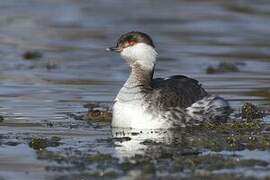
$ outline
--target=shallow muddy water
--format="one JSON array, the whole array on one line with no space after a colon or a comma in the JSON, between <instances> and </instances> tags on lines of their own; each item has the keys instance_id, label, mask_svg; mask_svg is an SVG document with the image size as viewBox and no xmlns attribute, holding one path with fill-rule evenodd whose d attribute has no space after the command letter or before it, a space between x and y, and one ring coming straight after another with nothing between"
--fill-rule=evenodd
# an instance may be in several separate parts
<instances>
[{"instance_id":1,"label":"shallow muddy water","mask_svg":"<svg viewBox=\"0 0 270 180\"><path fill-rule=\"evenodd\" d=\"M69 114L88 112L83 106L92 101L111 103L128 75L128 67L118 55L105 52L106 47L112 46L123 32L138 30L151 34L159 53L155 77L183 74L199 80L208 91L226 97L237 113L244 102L251 102L269 113L270 105L270 1L264 0L253 1L235 0L206 1L192 0L173 0L169 1L153 0L126 1L114 0L11 0L0 2L0 114L5 118L0 124L0 179L91 179L99 177L104 179L117 178L180 178L235 178L270 177L270 153L269 116L264 117L263 121L266 125L250 124L240 125L240 130L233 126L224 132L219 129L207 129L202 132L196 130L189 132L146 132L137 134L133 132L113 133L108 123L90 123L72 118ZM236 72L229 72L209 74L207 70L210 66L216 67L223 62L230 63L237 67ZM25 52L41 52L30 57Z\"/></svg>"}]
</instances>

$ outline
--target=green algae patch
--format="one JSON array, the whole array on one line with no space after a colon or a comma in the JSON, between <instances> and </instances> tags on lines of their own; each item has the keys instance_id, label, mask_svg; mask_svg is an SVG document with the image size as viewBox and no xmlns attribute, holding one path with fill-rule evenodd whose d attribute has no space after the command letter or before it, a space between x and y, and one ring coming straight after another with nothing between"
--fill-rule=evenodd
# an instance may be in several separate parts
<instances>
[{"instance_id":1,"label":"green algae patch","mask_svg":"<svg viewBox=\"0 0 270 180\"><path fill-rule=\"evenodd\" d=\"M112 113L107 111L95 110L91 110L93 111L88 111L85 116L84 115L85 120L92 122L111 122L112 118Z\"/></svg>"},{"instance_id":2,"label":"green algae patch","mask_svg":"<svg viewBox=\"0 0 270 180\"><path fill-rule=\"evenodd\" d=\"M42 150L46 148L47 146L48 148L48 143L47 139L37 138L33 138L29 145L30 147L36 150Z\"/></svg>"},{"instance_id":3,"label":"green algae patch","mask_svg":"<svg viewBox=\"0 0 270 180\"><path fill-rule=\"evenodd\" d=\"M226 134L232 131L239 132L252 131L257 130L255 131L259 131L262 129L263 125L262 121L258 120L250 121L245 121L239 120L241 121L235 121L219 124L210 124L212 123L203 124L203 128L211 129L212 130L217 131L217 132Z\"/></svg>"},{"instance_id":4,"label":"green algae patch","mask_svg":"<svg viewBox=\"0 0 270 180\"><path fill-rule=\"evenodd\" d=\"M252 167L256 166L263 167L267 167L268 165L269 164L265 161L259 160L240 160L239 157L227 156L220 154L208 154L210 155L196 156L188 156L190 157L182 156L176 158L174 168L175 171L182 171L189 170L192 172L198 169L201 169L209 171L213 171L223 169L231 169L243 167Z\"/></svg>"},{"instance_id":5,"label":"green algae patch","mask_svg":"<svg viewBox=\"0 0 270 180\"><path fill-rule=\"evenodd\" d=\"M238 72L240 71L238 67L235 64L222 62L223 63L221 63L216 67L210 66L206 69L206 73L209 74L225 73L230 72Z\"/></svg>"},{"instance_id":6,"label":"green algae patch","mask_svg":"<svg viewBox=\"0 0 270 180\"><path fill-rule=\"evenodd\" d=\"M109 103L108 103L90 102L92 103L85 104L84 107L88 109L87 112L73 113L67 113L67 116L76 120L80 120L85 121L90 124L92 125L96 123L110 123L112 120L112 111L110 106Z\"/></svg>"},{"instance_id":7,"label":"green algae patch","mask_svg":"<svg viewBox=\"0 0 270 180\"><path fill-rule=\"evenodd\" d=\"M270 149L270 126L266 124L261 118L257 118L257 107L253 105L245 105L241 108L246 110L246 116L242 111L233 118L224 123L214 123L208 122L199 126L170 130L156 134L163 135L162 141L149 138L141 140L142 133L127 134L122 137L110 137L112 136L101 137L93 142L86 141L87 148L84 146L66 148L55 152L46 150L46 142L44 147L37 146L37 149L45 149L42 151L36 151L39 159L47 160L51 162L56 162L59 164L47 166L45 170L58 172L69 171L68 177L62 176L67 179L82 178L108 179L117 178L125 178L135 173L137 178L146 179L163 179L164 176L168 179L178 179L184 177L188 179L194 179L198 178L207 179L211 178L224 179L228 177L235 179L252 179L252 177L245 177L242 173L241 169L253 170L258 168L265 172L269 170L269 160L256 159L256 156L246 157L240 151L245 150L252 153L253 149L266 154ZM99 121L93 117L101 116L97 110L110 113L111 111L100 106L90 106L87 113L97 113L90 116L89 120L85 119L85 113L75 117L79 120L89 122L89 124L102 124L103 120ZM133 156L118 158L123 147L123 154L135 153ZM136 146L140 147L137 154L136 150L130 148L136 148ZM101 144L105 150L98 151ZM128 143L135 146L127 147ZM104 121L108 125L110 121ZM117 156L114 156L116 151Z\"/></svg>"},{"instance_id":8,"label":"green algae patch","mask_svg":"<svg viewBox=\"0 0 270 180\"><path fill-rule=\"evenodd\" d=\"M84 115L83 119L90 123L93 122L111 122L112 118L112 113L110 105L107 103L92 102L85 105L83 106L88 109L87 113Z\"/></svg>"},{"instance_id":9,"label":"green algae patch","mask_svg":"<svg viewBox=\"0 0 270 180\"><path fill-rule=\"evenodd\" d=\"M89 161L94 162L109 161L111 161L115 159L109 154L101 154L97 153L99 154L89 156L88 159Z\"/></svg>"},{"instance_id":10,"label":"green algae patch","mask_svg":"<svg viewBox=\"0 0 270 180\"><path fill-rule=\"evenodd\" d=\"M76 149L76 150L71 151L72 147L71 149L55 152L46 150L40 151L36 151L37 153L37 158L40 160L46 160L52 162L56 162L59 164L57 165L53 165L45 167L47 171L54 171L56 172L69 171L69 177L72 173L75 176L87 175L91 176L104 177L115 177L119 175L112 169L116 167L117 167L118 159L114 157L109 154L105 154L97 152L94 153L96 154L89 154ZM88 170L91 169L91 171L85 171ZM93 169L91 168L96 167Z\"/></svg>"},{"instance_id":11,"label":"green algae patch","mask_svg":"<svg viewBox=\"0 0 270 180\"><path fill-rule=\"evenodd\" d=\"M264 134L262 130L264 126L260 124L259 128L248 125L233 125L233 123L228 123L225 125L216 125L215 129L203 127L181 130L176 130L173 136L173 141L169 143L156 142L148 140L143 141L139 144L146 146L142 155L135 154L134 156L120 160L110 154L101 153L96 150L96 146L85 151L76 148L67 149L62 151L52 152L46 150L42 151L36 151L39 159L42 159L56 162L60 165L50 165L45 170L58 172L69 171L69 177L78 177L83 178L88 176L98 178L113 178L126 177L135 172L143 179L148 178L153 179L159 177L160 174L167 174L168 178L177 177L177 179L183 176L188 178L203 177L207 178L216 177L220 177L226 179L225 177L234 177L235 174L215 174L216 172L226 170L235 170L239 169L238 177L242 179L249 179L249 177L244 177L240 172L241 168L251 169L258 168L267 170L270 162L254 158L247 159L238 154L234 154L233 151L238 152L245 149L258 149L266 151L270 149L269 143L270 139L269 133ZM113 146L113 137L111 140L107 139L102 139L97 142ZM134 140L131 138L127 141L121 141L124 143ZM264 142L269 144L262 148ZM223 154L224 150L230 154ZM119 147L119 141L117 141L117 147Z\"/></svg>"},{"instance_id":12,"label":"green algae patch","mask_svg":"<svg viewBox=\"0 0 270 180\"><path fill-rule=\"evenodd\" d=\"M254 105L250 103L246 103L242 106L241 111L241 115L243 119L248 119L246 120L253 121L251 120L261 118L263 117L263 113L259 111L257 107Z\"/></svg>"},{"instance_id":13,"label":"green algae patch","mask_svg":"<svg viewBox=\"0 0 270 180\"><path fill-rule=\"evenodd\" d=\"M212 134L213 135L212 139L210 136L208 140L205 138L201 138L195 142L201 148L205 148L213 151L230 150L242 150L247 149L252 150L256 149L265 150L270 150L270 139L269 132L264 129L268 127L260 121L254 121L245 121L225 123L220 125L204 127L209 131L213 131L208 135Z\"/></svg>"},{"instance_id":14,"label":"green algae patch","mask_svg":"<svg viewBox=\"0 0 270 180\"><path fill-rule=\"evenodd\" d=\"M156 168L154 162L148 158L142 157L144 156L136 156L119 164L120 169L125 172L128 172L134 170L139 170L144 174L155 174L156 170Z\"/></svg>"},{"instance_id":15,"label":"green algae patch","mask_svg":"<svg viewBox=\"0 0 270 180\"><path fill-rule=\"evenodd\" d=\"M69 163L70 159L66 158L66 156L65 155L61 153L57 153L49 151L48 151L45 149L41 151L36 151L37 155L37 159L42 160L46 160L56 162L60 164ZM50 167L47 167L47 169L50 169Z\"/></svg>"},{"instance_id":16,"label":"green algae patch","mask_svg":"<svg viewBox=\"0 0 270 180\"><path fill-rule=\"evenodd\" d=\"M42 150L46 149L48 147L56 147L60 145L61 144L60 141L62 139L56 136L54 136L49 139L45 138L34 138L30 141L29 146L34 149L37 150L41 151Z\"/></svg>"}]
</instances>

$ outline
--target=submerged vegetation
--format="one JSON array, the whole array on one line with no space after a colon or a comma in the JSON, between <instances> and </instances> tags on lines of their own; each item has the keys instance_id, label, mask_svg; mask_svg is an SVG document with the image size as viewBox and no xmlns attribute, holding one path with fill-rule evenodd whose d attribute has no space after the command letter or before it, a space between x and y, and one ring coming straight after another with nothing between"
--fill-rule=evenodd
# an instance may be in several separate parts
<instances>
[{"instance_id":1,"label":"submerged vegetation","mask_svg":"<svg viewBox=\"0 0 270 180\"><path fill-rule=\"evenodd\" d=\"M89 103L85 105L84 104L84 108L87 108L88 110L86 113L68 114L68 116L77 120L82 120L86 121L91 124L92 123L106 123L111 122L112 116L112 112L109 105L103 103L93 102L94 103Z\"/></svg>"},{"instance_id":2,"label":"submerged vegetation","mask_svg":"<svg viewBox=\"0 0 270 180\"><path fill-rule=\"evenodd\" d=\"M85 117L85 120L89 121L92 122L90 121L105 122L111 122L112 117L112 113L107 111L95 110L91 111L87 111L89 112L85 115L84 119Z\"/></svg>"},{"instance_id":3,"label":"submerged vegetation","mask_svg":"<svg viewBox=\"0 0 270 180\"><path fill-rule=\"evenodd\" d=\"M239 68L236 65L232 63L223 62L221 63L216 67L210 66L206 69L206 73L209 74L223 73L230 72L239 72Z\"/></svg>"},{"instance_id":4,"label":"submerged vegetation","mask_svg":"<svg viewBox=\"0 0 270 180\"><path fill-rule=\"evenodd\" d=\"M51 137L50 139L46 138L32 138L32 139L29 144L30 147L36 150L40 150L38 151L44 150L48 147L56 147L60 145L61 144L60 141L62 139L56 136Z\"/></svg>"},{"instance_id":5,"label":"submerged vegetation","mask_svg":"<svg viewBox=\"0 0 270 180\"><path fill-rule=\"evenodd\" d=\"M169 142L165 141L157 142L149 139L141 140L138 145L144 145L143 154L134 154L130 157L123 156L123 159L111 153L102 153L94 148L96 143L105 143L111 148L118 148L121 153L121 146L125 147L125 143L136 143L138 135L135 135L125 141L118 141L118 139L108 137L108 139L97 140L97 142L93 142L93 149L89 152L75 147L58 151L45 150L48 146L49 142L39 139L34 139L39 143L44 141L46 145L40 145L36 146L38 159L47 160L58 163L58 165L48 165L46 168L48 172L55 172L70 171L68 177L62 175L56 178L64 177L68 179L86 177L107 178L130 177L153 178L168 178L185 177L193 178L197 177L212 178L212 177L225 179L229 177L236 179L241 177L241 179L249 179L241 169L246 169L250 171L269 171L269 160L256 159L256 157L245 158L240 152L244 150L252 152L254 150L261 152L270 150L270 140L269 131L265 130L266 126L257 121L252 123L248 122L242 123L230 123L208 127L201 127L171 131L166 133L171 133ZM133 150L123 148L123 152L128 153Z\"/></svg>"},{"instance_id":6,"label":"submerged vegetation","mask_svg":"<svg viewBox=\"0 0 270 180\"><path fill-rule=\"evenodd\" d=\"M226 123L218 124L212 124L208 123L197 127L171 130L160 133L154 131L149 134L161 134L161 137L155 140L142 135L142 132L136 133L124 133L122 137L108 136L107 138L97 139L89 144L87 149L75 147L61 148L60 138L52 138L48 139L38 138L32 138L30 146L37 151L38 159L59 163L52 165L45 166L48 172L69 172L69 176L63 175L56 176L55 179L85 179L90 178L101 179L128 178L126 177L149 179L176 179L180 178L189 179L229 179L254 179L258 178L261 171L262 174L270 170L270 162L269 158L259 158L256 156L245 156L244 152L262 154L262 156L270 150L270 125L263 122L262 119L263 115L257 107L249 102L243 105L240 118L232 119ZM77 119L110 124L108 117L105 122L93 118L85 119L85 115ZM92 113L96 113L97 109L107 109L99 105L90 106L87 114ZM105 144L108 149L100 151L98 148L99 144ZM61 150L53 151L47 147L56 147ZM112 148L118 155L110 152ZM254 172L246 175L245 171ZM136 150L137 147L141 147L140 149Z\"/></svg>"},{"instance_id":7,"label":"submerged vegetation","mask_svg":"<svg viewBox=\"0 0 270 180\"><path fill-rule=\"evenodd\" d=\"M254 105L250 103L246 103L242 106L241 111L241 116L243 119L247 119L247 120L251 121L255 119L261 118L263 117L263 113L259 111L257 107Z\"/></svg>"},{"instance_id":8,"label":"submerged vegetation","mask_svg":"<svg viewBox=\"0 0 270 180\"><path fill-rule=\"evenodd\" d=\"M42 136L35 136L30 138L22 139L14 145L26 142L35 151L38 160L49 162L45 167L48 174L54 174L53 179L114 179L118 178L151 179L218 179L255 179L260 177L260 171L264 177L268 176L267 172L270 170L270 159L258 156L268 156L270 148L270 125L262 121L263 115L259 108L250 103L246 103L242 106L239 116L238 114L233 117L226 123L207 123L197 127L193 127L163 131L165 132L152 131L144 135L143 132L130 132L121 133L120 137L114 134L111 137L111 130L109 127L106 136L90 136L84 139L78 139L74 138L71 143L68 138L63 138L59 136L46 137ZM111 113L109 106L105 106L101 103L95 103L84 106L89 109L86 113L74 114L68 114L71 118L78 122L87 122L91 128L95 128L94 124L104 124L110 127ZM106 128L98 128L97 131L104 132ZM7 145L14 141L9 141L1 144ZM256 155L245 156L250 153L258 153ZM58 124L54 124L51 128L55 128ZM249 174L245 174L246 171L252 172Z\"/></svg>"}]
</instances>

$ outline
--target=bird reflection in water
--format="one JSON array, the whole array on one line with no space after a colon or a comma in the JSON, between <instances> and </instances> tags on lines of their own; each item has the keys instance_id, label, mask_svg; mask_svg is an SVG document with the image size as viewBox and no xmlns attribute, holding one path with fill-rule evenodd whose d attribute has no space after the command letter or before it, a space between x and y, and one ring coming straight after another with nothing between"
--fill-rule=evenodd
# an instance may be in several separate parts
<instances>
[{"instance_id":1,"label":"bird reflection in water","mask_svg":"<svg viewBox=\"0 0 270 180\"><path fill-rule=\"evenodd\" d=\"M213 131L199 128L186 129L156 130L145 130L114 128L112 130L112 135L114 139L115 153L118 158L129 158L138 155L146 156L152 158L158 158L162 157L167 156L166 158L173 158L173 156L184 155L198 154L206 150L204 148L211 148L222 147L226 148L226 137L222 134L217 133ZM208 146L212 143L218 145L214 147ZM218 144L215 143L218 142Z\"/></svg>"}]
</instances>

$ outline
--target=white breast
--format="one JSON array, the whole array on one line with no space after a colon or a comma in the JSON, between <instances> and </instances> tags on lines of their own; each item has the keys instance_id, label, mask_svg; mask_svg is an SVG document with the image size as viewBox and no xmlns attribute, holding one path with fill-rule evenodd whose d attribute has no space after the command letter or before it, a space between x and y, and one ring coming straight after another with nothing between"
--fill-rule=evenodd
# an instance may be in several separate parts
<instances>
[{"instance_id":1,"label":"white breast","mask_svg":"<svg viewBox=\"0 0 270 180\"><path fill-rule=\"evenodd\" d=\"M116 101L113 107L113 114L112 127L130 128L143 129L154 129L167 128L165 124L167 122L159 118L158 114L150 114L152 113L146 111L146 109L141 102L130 102L126 103L122 102L118 102Z\"/></svg>"}]
</instances>

